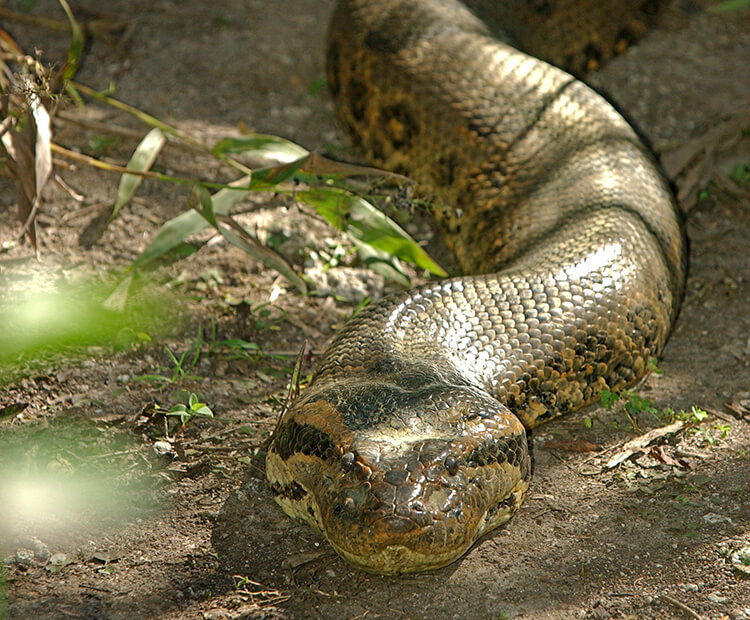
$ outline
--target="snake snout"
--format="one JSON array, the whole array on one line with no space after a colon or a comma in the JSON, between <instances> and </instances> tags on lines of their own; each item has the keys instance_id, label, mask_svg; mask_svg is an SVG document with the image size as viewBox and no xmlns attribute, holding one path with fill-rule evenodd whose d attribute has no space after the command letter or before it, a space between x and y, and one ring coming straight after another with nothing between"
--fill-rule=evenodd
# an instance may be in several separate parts
<instances>
[{"instance_id":1,"label":"snake snout","mask_svg":"<svg viewBox=\"0 0 750 620\"><path fill-rule=\"evenodd\" d=\"M355 441L340 459L344 476L319 501L324 513L325 535L341 555L364 570L385 573L406 573L442 566L461 556L478 537L506 520L516 510L527 484L527 475L520 479L514 473L527 471L525 445L515 436L502 435L494 438L488 436L482 441L437 438L400 442Z\"/></svg>"}]
</instances>

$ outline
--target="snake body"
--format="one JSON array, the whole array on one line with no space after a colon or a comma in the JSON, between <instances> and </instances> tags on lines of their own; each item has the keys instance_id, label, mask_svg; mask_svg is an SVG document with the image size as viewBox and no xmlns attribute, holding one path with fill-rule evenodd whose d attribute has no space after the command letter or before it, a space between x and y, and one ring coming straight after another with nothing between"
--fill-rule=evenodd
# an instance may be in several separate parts
<instances>
[{"instance_id":1,"label":"snake body","mask_svg":"<svg viewBox=\"0 0 750 620\"><path fill-rule=\"evenodd\" d=\"M672 194L650 155L629 125L602 97L567 73L497 40L465 5L451 0L342 0L335 11L328 43L329 80L341 119L366 157L376 164L410 174L438 206L436 215L465 273L471 274L421 286L367 307L345 325L325 353L309 386L281 417L267 454L267 478L282 509L318 529L345 559L367 571L390 574L434 569L457 559L482 535L508 520L521 503L532 473L525 430L593 402L603 388L617 390L639 379L664 346L679 307L686 272L683 233Z\"/></svg>"}]
</instances>

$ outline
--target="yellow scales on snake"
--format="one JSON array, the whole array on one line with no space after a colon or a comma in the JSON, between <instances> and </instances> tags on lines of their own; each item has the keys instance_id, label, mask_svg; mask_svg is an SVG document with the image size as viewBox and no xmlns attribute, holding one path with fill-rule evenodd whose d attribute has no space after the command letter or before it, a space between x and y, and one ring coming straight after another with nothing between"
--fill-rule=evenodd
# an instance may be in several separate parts
<instances>
[{"instance_id":1,"label":"yellow scales on snake","mask_svg":"<svg viewBox=\"0 0 750 620\"><path fill-rule=\"evenodd\" d=\"M328 74L339 115L370 162L410 174L437 205L450 205L436 214L466 275L396 294L363 310L342 329L324 355L310 385L282 416L267 453L266 473L277 500L288 514L306 521L321 532L340 555L363 570L390 574L434 569L456 560L482 535L506 522L520 506L529 484L531 465L525 430L593 402L603 388L619 389L645 374L648 360L661 352L678 310L685 277L685 250L682 229L670 190L635 132L603 98L569 74L497 40L465 5L451 0L343 0L335 11L328 38Z\"/></svg>"}]
</instances>

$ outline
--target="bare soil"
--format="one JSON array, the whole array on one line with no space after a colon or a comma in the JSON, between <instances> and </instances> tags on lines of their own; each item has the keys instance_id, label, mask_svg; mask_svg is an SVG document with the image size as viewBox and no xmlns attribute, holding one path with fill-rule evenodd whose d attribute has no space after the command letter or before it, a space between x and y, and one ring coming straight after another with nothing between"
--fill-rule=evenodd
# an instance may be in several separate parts
<instances>
[{"instance_id":1,"label":"bare soil","mask_svg":"<svg viewBox=\"0 0 750 620\"><path fill-rule=\"evenodd\" d=\"M356 307L327 296L300 297L271 271L219 240L159 273L158 278L191 302L172 311L184 319L158 341L117 351L102 347L36 368L0 391L0 406L27 405L23 412L0 420L1 435L35 442L47 430L48 461L76 466L65 440L100 451L118 470L122 497L132 510L118 520L80 517L81 527L39 532L23 523L10 523L1 545L10 618L418 618L675 618L750 619L750 580L729 561L733 550L750 544L750 189L729 179L736 166L750 162L750 9L710 13L699 2L679 1L641 42L588 79L612 98L654 147L678 189L690 241L690 274L682 313L660 363L662 376L653 375L639 388L660 410L701 408L711 415L694 428L673 435L609 470L603 466L630 440L671 420L641 412L634 426L621 408L587 410L541 428L535 436L536 472L528 500L509 525L482 540L459 562L433 573L395 578L366 575L347 566L316 533L289 520L274 503L262 476L262 446L278 415L296 353L306 338L313 348L306 373L332 333ZM313 92L323 76L323 41L331 0L112 0L72 2L79 19L103 24L87 49L78 79L96 90L116 85L116 97L173 124L206 143L239 134L239 127L285 136L309 148L341 155L345 143L325 91ZM0 256L0 279L7 284L128 266L162 223L187 208L187 189L151 180L90 250L79 245L79 234L116 195L118 176L61 160L55 171L80 197L50 182L40 218L40 260L26 245ZM298 269L320 267L322 255L347 242L281 197L261 196L243 204L241 221L261 234L283 234ZM95 137L115 137L103 158L123 164L146 130L121 113L94 103L84 108L66 104L54 123L54 141L90 154ZM279 357L233 359L204 350L190 377L165 387L134 379L170 365L163 346L180 353L193 346L199 325L209 334L213 321L219 339L242 338ZM164 417L152 413L154 402L169 406L185 397L180 390L198 393L217 416L191 424L177 442L177 455L157 455L165 434ZM235 178L211 158L170 144L155 167L183 176L223 181ZM69 36L49 28L5 19L3 25L25 50L41 49L49 63L63 60ZM14 186L0 177L1 240L16 235ZM348 256L342 263L369 295L381 295L383 284ZM65 20L55 1L37 0L29 14Z\"/></svg>"}]
</instances>

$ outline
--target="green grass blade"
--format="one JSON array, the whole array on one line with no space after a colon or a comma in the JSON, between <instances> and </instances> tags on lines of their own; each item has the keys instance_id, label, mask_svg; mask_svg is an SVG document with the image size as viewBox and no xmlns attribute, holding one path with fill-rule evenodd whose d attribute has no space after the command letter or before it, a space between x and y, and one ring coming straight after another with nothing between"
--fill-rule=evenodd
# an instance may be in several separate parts
<instances>
[{"instance_id":1,"label":"green grass blade","mask_svg":"<svg viewBox=\"0 0 750 620\"><path fill-rule=\"evenodd\" d=\"M84 37L82 29L75 18L67 0L59 0L59 2L65 12L71 27L71 41L68 49L66 61L61 71L60 77L63 85L67 88L69 81L73 79L78 69L83 51L84 45ZM78 100L77 93L73 93L75 98Z\"/></svg>"},{"instance_id":2,"label":"green grass blade","mask_svg":"<svg viewBox=\"0 0 750 620\"><path fill-rule=\"evenodd\" d=\"M711 13L716 13L736 11L742 9L750 7L750 0L725 0L707 8L707 11Z\"/></svg>"}]
</instances>

